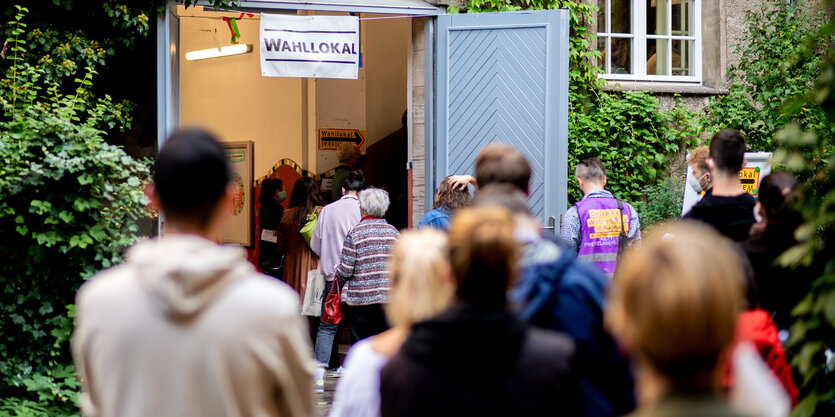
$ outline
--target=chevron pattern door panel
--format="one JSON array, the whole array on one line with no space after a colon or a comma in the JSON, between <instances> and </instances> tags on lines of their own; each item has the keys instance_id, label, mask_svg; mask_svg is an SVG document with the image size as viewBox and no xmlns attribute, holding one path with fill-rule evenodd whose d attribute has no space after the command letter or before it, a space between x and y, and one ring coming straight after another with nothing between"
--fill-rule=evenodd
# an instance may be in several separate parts
<instances>
[{"instance_id":1,"label":"chevron pattern door panel","mask_svg":"<svg viewBox=\"0 0 835 417\"><path fill-rule=\"evenodd\" d=\"M533 214L547 222L549 215L557 217L565 210L567 178L567 11L540 11L539 12L491 13L440 16L438 22L437 74L438 78L435 149L435 185L445 176L451 174L474 173L474 159L479 150L489 143L500 142L512 145L528 158L533 171L530 186L529 206Z\"/></svg>"}]
</instances>

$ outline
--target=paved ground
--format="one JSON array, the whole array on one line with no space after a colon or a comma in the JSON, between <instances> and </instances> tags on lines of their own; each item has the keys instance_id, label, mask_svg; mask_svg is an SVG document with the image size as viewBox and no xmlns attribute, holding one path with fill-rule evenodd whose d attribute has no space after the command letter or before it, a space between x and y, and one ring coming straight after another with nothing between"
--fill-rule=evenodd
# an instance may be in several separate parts
<instances>
[{"instance_id":1,"label":"paved ground","mask_svg":"<svg viewBox=\"0 0 835 417\"><path fill-rule=\"evenodd\" d=\"M335 387L339 377L328 372L325 377L325 391L322 393L314 393L315 411L316 415L322 417L326 416L332 404Z\"/></svg>"}]
</instances>

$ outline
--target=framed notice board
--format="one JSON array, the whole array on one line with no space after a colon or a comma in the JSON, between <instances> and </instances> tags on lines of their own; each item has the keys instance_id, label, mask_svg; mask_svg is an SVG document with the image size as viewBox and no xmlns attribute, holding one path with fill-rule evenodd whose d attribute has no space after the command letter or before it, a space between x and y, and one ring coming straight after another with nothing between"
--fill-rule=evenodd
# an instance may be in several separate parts
<instances>
[{"instance_id":1,"label":"framed notice board","mask_svg":"<svg viewBox=\"0 0 835 417\"><path fill-rule=\"evenodd\" d=\"M253 209L253 151L254 145L252 141L243 141L241 142L227 142L223 143L227 160L232 170L233 201L230 209L232 214L220 238L220 242L239 244L245 247L253 247Z\"/></svg>"}]
</instances>

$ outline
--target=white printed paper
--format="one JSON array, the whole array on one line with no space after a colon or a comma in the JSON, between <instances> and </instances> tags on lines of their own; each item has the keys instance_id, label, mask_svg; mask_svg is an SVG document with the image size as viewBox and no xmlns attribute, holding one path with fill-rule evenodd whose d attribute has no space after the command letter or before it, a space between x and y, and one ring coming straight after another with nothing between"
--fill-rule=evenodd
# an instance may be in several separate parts
<instances>
[{"instance_id":1,"label":"white printed paper","mask_svg":"<svg viewBox=\"0 0 835 417\"><path fill-rule=\"evenodd\" d=\"M264 241L275 243L277 243L277 233L275 230L271 230L263 229L261 233L261 240Z\"/></svg>"},{"instance_id":2,"label":"white printed paper","mask_svg":"<svg viewBox=\"0 0 835 417\"><path fill-rule=\"evenodd\" d=\"M302 16L261 14L260 23L260 53L262 76L357 79L360 49L359 38L359 19L354 16Z\"/></svg>"}]
</instances>

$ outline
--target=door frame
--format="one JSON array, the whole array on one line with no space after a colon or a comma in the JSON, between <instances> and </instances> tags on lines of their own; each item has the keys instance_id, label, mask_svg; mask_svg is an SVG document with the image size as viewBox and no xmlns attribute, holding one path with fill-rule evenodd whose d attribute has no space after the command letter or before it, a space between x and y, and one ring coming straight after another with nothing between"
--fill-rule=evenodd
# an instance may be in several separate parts
<instances>
[{"instance_id":1,"label":"door frame","mask_svg":"<svg viewBox=\"0 0 835 417\"><path fill-rule=\"evenodd\" d=\"M389 4L372 0L354 0L353 4L345 0L248 0L246 4L235 10L255 13L275 11L312 10L318 11L393 14L428 18L423 28L424 72L424 107L423 111L424 135L424 212L432 208L436 186L435 170L437 161L437 131L434 127L437 109L436 85L438 74L437 68L438 58L436 47L438 24L437 16L445 14L445 9L425 3L424 7L418 2ZM170 0L165 11L157 20L157 145L160 150L169 135L179 127L179 17L176 12L177 2ZM562 214L567 208L567 159L561 159L556 167L546 167L546 175L556 177L558 188L555 212ZM409 112L408 125L409 169L414 174L411 149L420 139L411 136L416 114ZM560 51L548 55L549 65L559 64L559 57L568 55L567 45L560 44ZM567 96L568 70L562 72L557 88L560 96ZM558 118L567 122L567 101L558 100ZM557 153L567 155L567 140L560 139L558 143ZM408 186L409 202L414 205L414 187ZM414 79L410 76L407 80L408 92L414 91ZM567 138L567 124L558 130L559 135ZM200 0L196 5L212 7L207 0ZM413 109L414 102L409 101L406 108ZM559 229L559 219L556 219L555 232ZM567 25L563 25L566 33L559 35L567 37ZM408 217L412 220L413 212L409 209ZM164 227L160 220L160 231ZM415 28L415 18L411 26Z\"/></svg>"}]
</instances>

